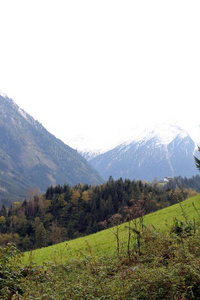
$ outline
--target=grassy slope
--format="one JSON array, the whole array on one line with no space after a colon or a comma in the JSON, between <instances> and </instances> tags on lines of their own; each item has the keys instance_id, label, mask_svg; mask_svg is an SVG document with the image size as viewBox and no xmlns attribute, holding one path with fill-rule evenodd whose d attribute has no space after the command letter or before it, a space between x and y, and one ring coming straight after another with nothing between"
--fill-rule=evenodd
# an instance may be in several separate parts
<instances>
[{"instance_id":1,"label":"grassy slope","mask_svg":"<svg viewBox=\"0 0 200 300\"><path fill-rule=\"evenodd\" d=\"M46 262L52 262L61 260L66 262L77 258L85 255L89 253L87 248L89 247L94 255L101 256L113 256L116 252L116 239L113 231L116 229L111 228L88 236L65 242L45 248L38 249L32 252L32 260L38 264L42 264ZM183 216L181 207L182 206L189 219L197 218L198 214L194 208L192 203L194 203L196 208L200 211L200 194L196 196L186 200L181 203L181 205L177 204L150 214L144 217L144 224L148 226L154 225L156 229L161 230L165 230L166 226L172 224L174 218L183 219ZM126 234L127 230L126 228L126 223L120 226L120 242L127 241ZM25 253L24 263L28 262L30 258L30 253Z\"/></svg>"}]
</instances>

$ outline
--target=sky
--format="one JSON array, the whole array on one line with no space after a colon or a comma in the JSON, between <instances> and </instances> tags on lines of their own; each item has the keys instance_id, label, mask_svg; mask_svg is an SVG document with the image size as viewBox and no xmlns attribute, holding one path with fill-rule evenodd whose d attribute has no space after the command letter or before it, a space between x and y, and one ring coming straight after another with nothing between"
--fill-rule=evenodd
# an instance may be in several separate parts
<instances>
[{"instance_id":1,"label":"sky","mask_svg":"<svg viewBox=\"0 0 200 300\"><path fill-rule=\"evenodd\" d=\"M170 1L153 1L83 0L36 0L32 1L24 0L0 0L0 90L15 101L19 106L35 118L50 132L67 143L71 139L79 135L90 135L95 143L97 140L106 146L112 135L140 124L147 126L151 123L173 120L183 123L188 127L200 124L199 102L200 94L200 1Z\"/></svg>"}]
</instances>

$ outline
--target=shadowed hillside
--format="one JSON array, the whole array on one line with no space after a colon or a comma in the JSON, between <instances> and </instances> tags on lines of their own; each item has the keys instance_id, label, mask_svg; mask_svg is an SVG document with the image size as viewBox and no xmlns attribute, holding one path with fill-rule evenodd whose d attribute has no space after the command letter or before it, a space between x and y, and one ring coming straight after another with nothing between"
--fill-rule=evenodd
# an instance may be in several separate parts
<instances>
[{"instance_id":1,"label":"shadowed hillside","mask_svg":"<svg viewBox=\"0 0 200 300\"><path fill-rule=\"evenodd\" d=\"M102 182L102 178L92 166L73 149L68 146L47 131L40 123L36 121L29 115L17 106L12 99L0 96L0 203L12 202L15 200L21 200L25 195L26 190L30 187L38 187L44 192L48 186L53 185L66 183L72 185L83 183L93 184Z\"/></svg>"}]
</instances>

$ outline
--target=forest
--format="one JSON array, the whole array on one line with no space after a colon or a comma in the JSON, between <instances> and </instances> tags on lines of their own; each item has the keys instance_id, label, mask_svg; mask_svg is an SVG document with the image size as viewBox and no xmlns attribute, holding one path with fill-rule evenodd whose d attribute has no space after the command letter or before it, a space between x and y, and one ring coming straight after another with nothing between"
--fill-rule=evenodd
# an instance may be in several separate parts
<instances>
[{"instance_id":1,"label":"forest","mask_svg":"<svg viewBox=\"0 0 200 300\"><path fill-rule=\"evenodd\" d=\"M199 193L200 191L200 176L198 175L196 175L190 178L179 176L170 179L170 180L167 184L167 188L171 188L174 189L178 188L183 189L181 188L190 189L190 188L192 189Z\"/></svg>"},{"instance_id":2,"label":"forest","mask_svg":"<svg viewBox=\"0 0 200 300\"><path fill-rule=\"evenodd\" d=\"M32 189L29 194L29 198L25 199L21 202L14 202L8 209L3 205L0 210L0 246L3 246L10 242L14 242L21 251L25 251L55 244L82 236L88 235L110 227L116 224L116 219L121 223L127 221L127 211L132 210L134 219L136 218L166 207L181 201L194 194L197 187L193 185L194 189L189 188L189 184L185 189L182 177L165 185L160 184L156 180L152 183L146 183L139 180L138 181L125 179L114 180L111 176L108 181L101 185L85 185L79 184L73 187L66 185L51 186L47 190L45 194L40 195L37 190ZM194 181L198 182L199 178L195 178Z\"/></svg>"}]
</instances>

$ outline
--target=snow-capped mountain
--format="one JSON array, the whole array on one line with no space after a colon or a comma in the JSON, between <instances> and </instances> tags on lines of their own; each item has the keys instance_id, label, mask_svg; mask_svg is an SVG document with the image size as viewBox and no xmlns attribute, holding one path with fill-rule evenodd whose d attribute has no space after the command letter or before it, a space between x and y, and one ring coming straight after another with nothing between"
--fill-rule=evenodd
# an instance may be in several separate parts
<instances>
[{"instance_id":1,"label":"snow-capped mountain","mask_svg":"<svg viewBox=\"0 0 200 300\"><path fill-rule=\"evenodd\" d=\"M159 181L165 177L183 176L190 177L199 173L195 166L193 155L197 148L196 143L187 131L177 124L165 124L157 124L152 127L146 128L145 129L140 127L132 129L124 134L124 142L120 143L114 148L95 156L85 156L90 162L100 173L107 181L110 175L115 179L121 178L138 179L151 181L156 177Z\"/></svg>"},{"instance_id":2,"label":"snow-capped mountain","mask_svg":"<svg viewBox=\"0 0 200 300\"><path fill-rule=\"evenodd\" d=\"M98 139L97 144L91 136L87 135L79 135L67 141L68 146L69 145L73 148L77 150L81 155L89 161L91 159L105 152L106 152L106 150L102 150L101 146Z\"/></svg>"}]
</instances>

